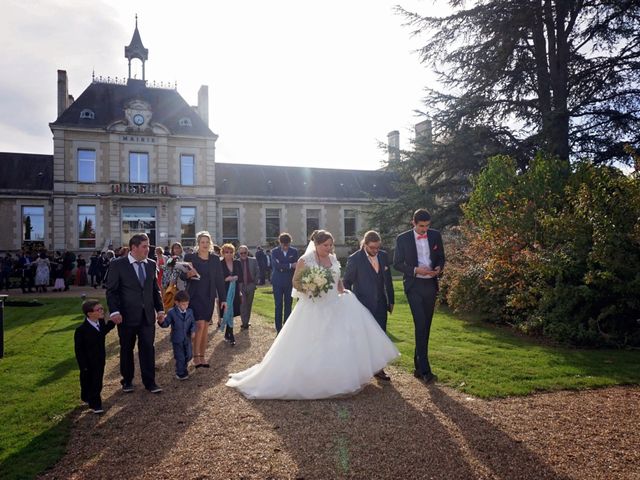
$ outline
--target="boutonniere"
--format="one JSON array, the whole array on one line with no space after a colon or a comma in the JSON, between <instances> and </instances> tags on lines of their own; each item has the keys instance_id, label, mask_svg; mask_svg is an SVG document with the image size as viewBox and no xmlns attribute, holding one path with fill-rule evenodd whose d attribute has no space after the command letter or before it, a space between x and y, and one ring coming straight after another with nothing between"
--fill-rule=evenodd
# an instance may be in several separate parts
<instances>
[{"instance_id":1,"label":"boutonniere","mask_svg":"<svg viewBox=\"0 0 640 480\"><path fill-rule=\"evenodd\" d=\"M389 270L389 268L390 267L386 266L384 268L385 271Z\"/></svg>"},{"instance_id":2,"label":"boutonniere","mask_svg":"<svg viewBox=\"0 0 640 480\"><path fill-rule=\"evenodd\" d=\"M434 251L438 249L438 245L436 243L433 248Z\"/></svg>"}]
</instances>

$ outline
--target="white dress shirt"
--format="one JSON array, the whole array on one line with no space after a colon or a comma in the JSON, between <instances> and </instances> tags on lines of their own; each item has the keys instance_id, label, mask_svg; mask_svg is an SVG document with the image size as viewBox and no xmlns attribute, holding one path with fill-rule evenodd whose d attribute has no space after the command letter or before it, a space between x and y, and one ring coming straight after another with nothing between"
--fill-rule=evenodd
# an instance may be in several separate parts
<instances>
[{"instance_id":1,"label":"white dress shirt","mask_svg":"<svg viewBox=\"0 0 640 480\"><path fill-rule=\"evenodd\" d=\"M428 238L418 239L418 234L414 229L414 238L416 245L418 261L418 267L425 267L431 270L432 266L430 256L430 252ZM433 278L433 275L416 275L417 278Z\"/></svg>"}]
</instances>

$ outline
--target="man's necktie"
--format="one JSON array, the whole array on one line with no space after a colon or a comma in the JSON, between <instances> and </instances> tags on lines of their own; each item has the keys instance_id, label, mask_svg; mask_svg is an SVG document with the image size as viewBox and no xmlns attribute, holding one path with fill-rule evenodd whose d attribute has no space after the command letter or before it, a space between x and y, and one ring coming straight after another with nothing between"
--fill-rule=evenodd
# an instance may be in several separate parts
<instances>
[{"instance_id":1,"label":"man's necktie","mask_svg":"<svg viewBox=\"0 0 640 480\"><path fill-rule=\"evenodd\" d=\"M140 261L136 261L138 278L141 286L144 286L145 278L146 278L144 270L144 262Z\"/></svg>"},{"instance_id":2,"label":"man's necktie","mask_svg":"<svg viewBox=\"0 0 640 480\"><path fill-rule=\"evenodd\" d=\"M243 260L242 263L243 267L243 271L244 283L247 284L253 283L253 280L249 272L248 265L248 260Z\"/></svg>"}]
</instances>

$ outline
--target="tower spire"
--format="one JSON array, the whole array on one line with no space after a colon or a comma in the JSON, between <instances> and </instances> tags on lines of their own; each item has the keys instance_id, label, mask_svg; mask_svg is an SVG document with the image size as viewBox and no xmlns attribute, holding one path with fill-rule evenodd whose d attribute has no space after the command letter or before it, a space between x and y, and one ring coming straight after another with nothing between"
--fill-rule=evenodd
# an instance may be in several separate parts
<instances>
[{"instance_id":1,"label":"tower spire","mask_svg":"<svg viewBox=\"0 0 640 480\"><path fill-rule=\"evenodd\" d=\"M139 59L142 63L142 80L145 81L145 63L148 58L148 49L145 48L142 42L138 28L138 16L136 13L135 18L135 27L132 39L129 45L125 47L125 56L128 60L128 78L131 79L131 59Z\"/></svg>"}]
</instances>

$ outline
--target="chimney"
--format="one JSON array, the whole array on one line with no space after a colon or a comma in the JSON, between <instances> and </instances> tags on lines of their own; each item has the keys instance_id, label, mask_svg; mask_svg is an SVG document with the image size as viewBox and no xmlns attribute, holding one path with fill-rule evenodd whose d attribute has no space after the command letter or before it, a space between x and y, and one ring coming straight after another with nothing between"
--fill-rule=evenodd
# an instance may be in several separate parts
<instances>
[{"instance_id":1,"label":"chimney","mask_svg":"<svg viewBox=\"0 0 640 480\"><path fill-rule=\"evenodd\" d=\"M208 86L202 85L198 92L198 104L197 109L200 116L207 126L209 125L209 103Z\"/></svg>"},{"instance_id":2,"label":"chimney","mask_svg":"<svg viewBox=\"0 0 640 480\"><path fill-rule=\"evenodd\" d=\"M68 105L68 100L69 96L68 89L68 83L67 74L65 70L58 70L57 91L58 117L65 111Z\"/></svg>"},{"instance_id":3,"label":"chimney","mask_svg":"<svg viewBox=\"0 0 640 480\"><path fill-rule=\"evenodd\" d=\"M399 131L395 130L388 133L387 138L388 136L388 148L389 162L400 161L400 157L399 136L400 136Z\"/></svg>"},{"instance_id":4,"label":"chimney","mask_svg":"<svg viewBox=\"0 0 640 480\"><path fill-rule=\"evenodd\" d=\"M416 143L424 147L431 145L432 141L432 124L431 120L427 119L415 125L415 135Z\"/></svg>"}]
</instances>

